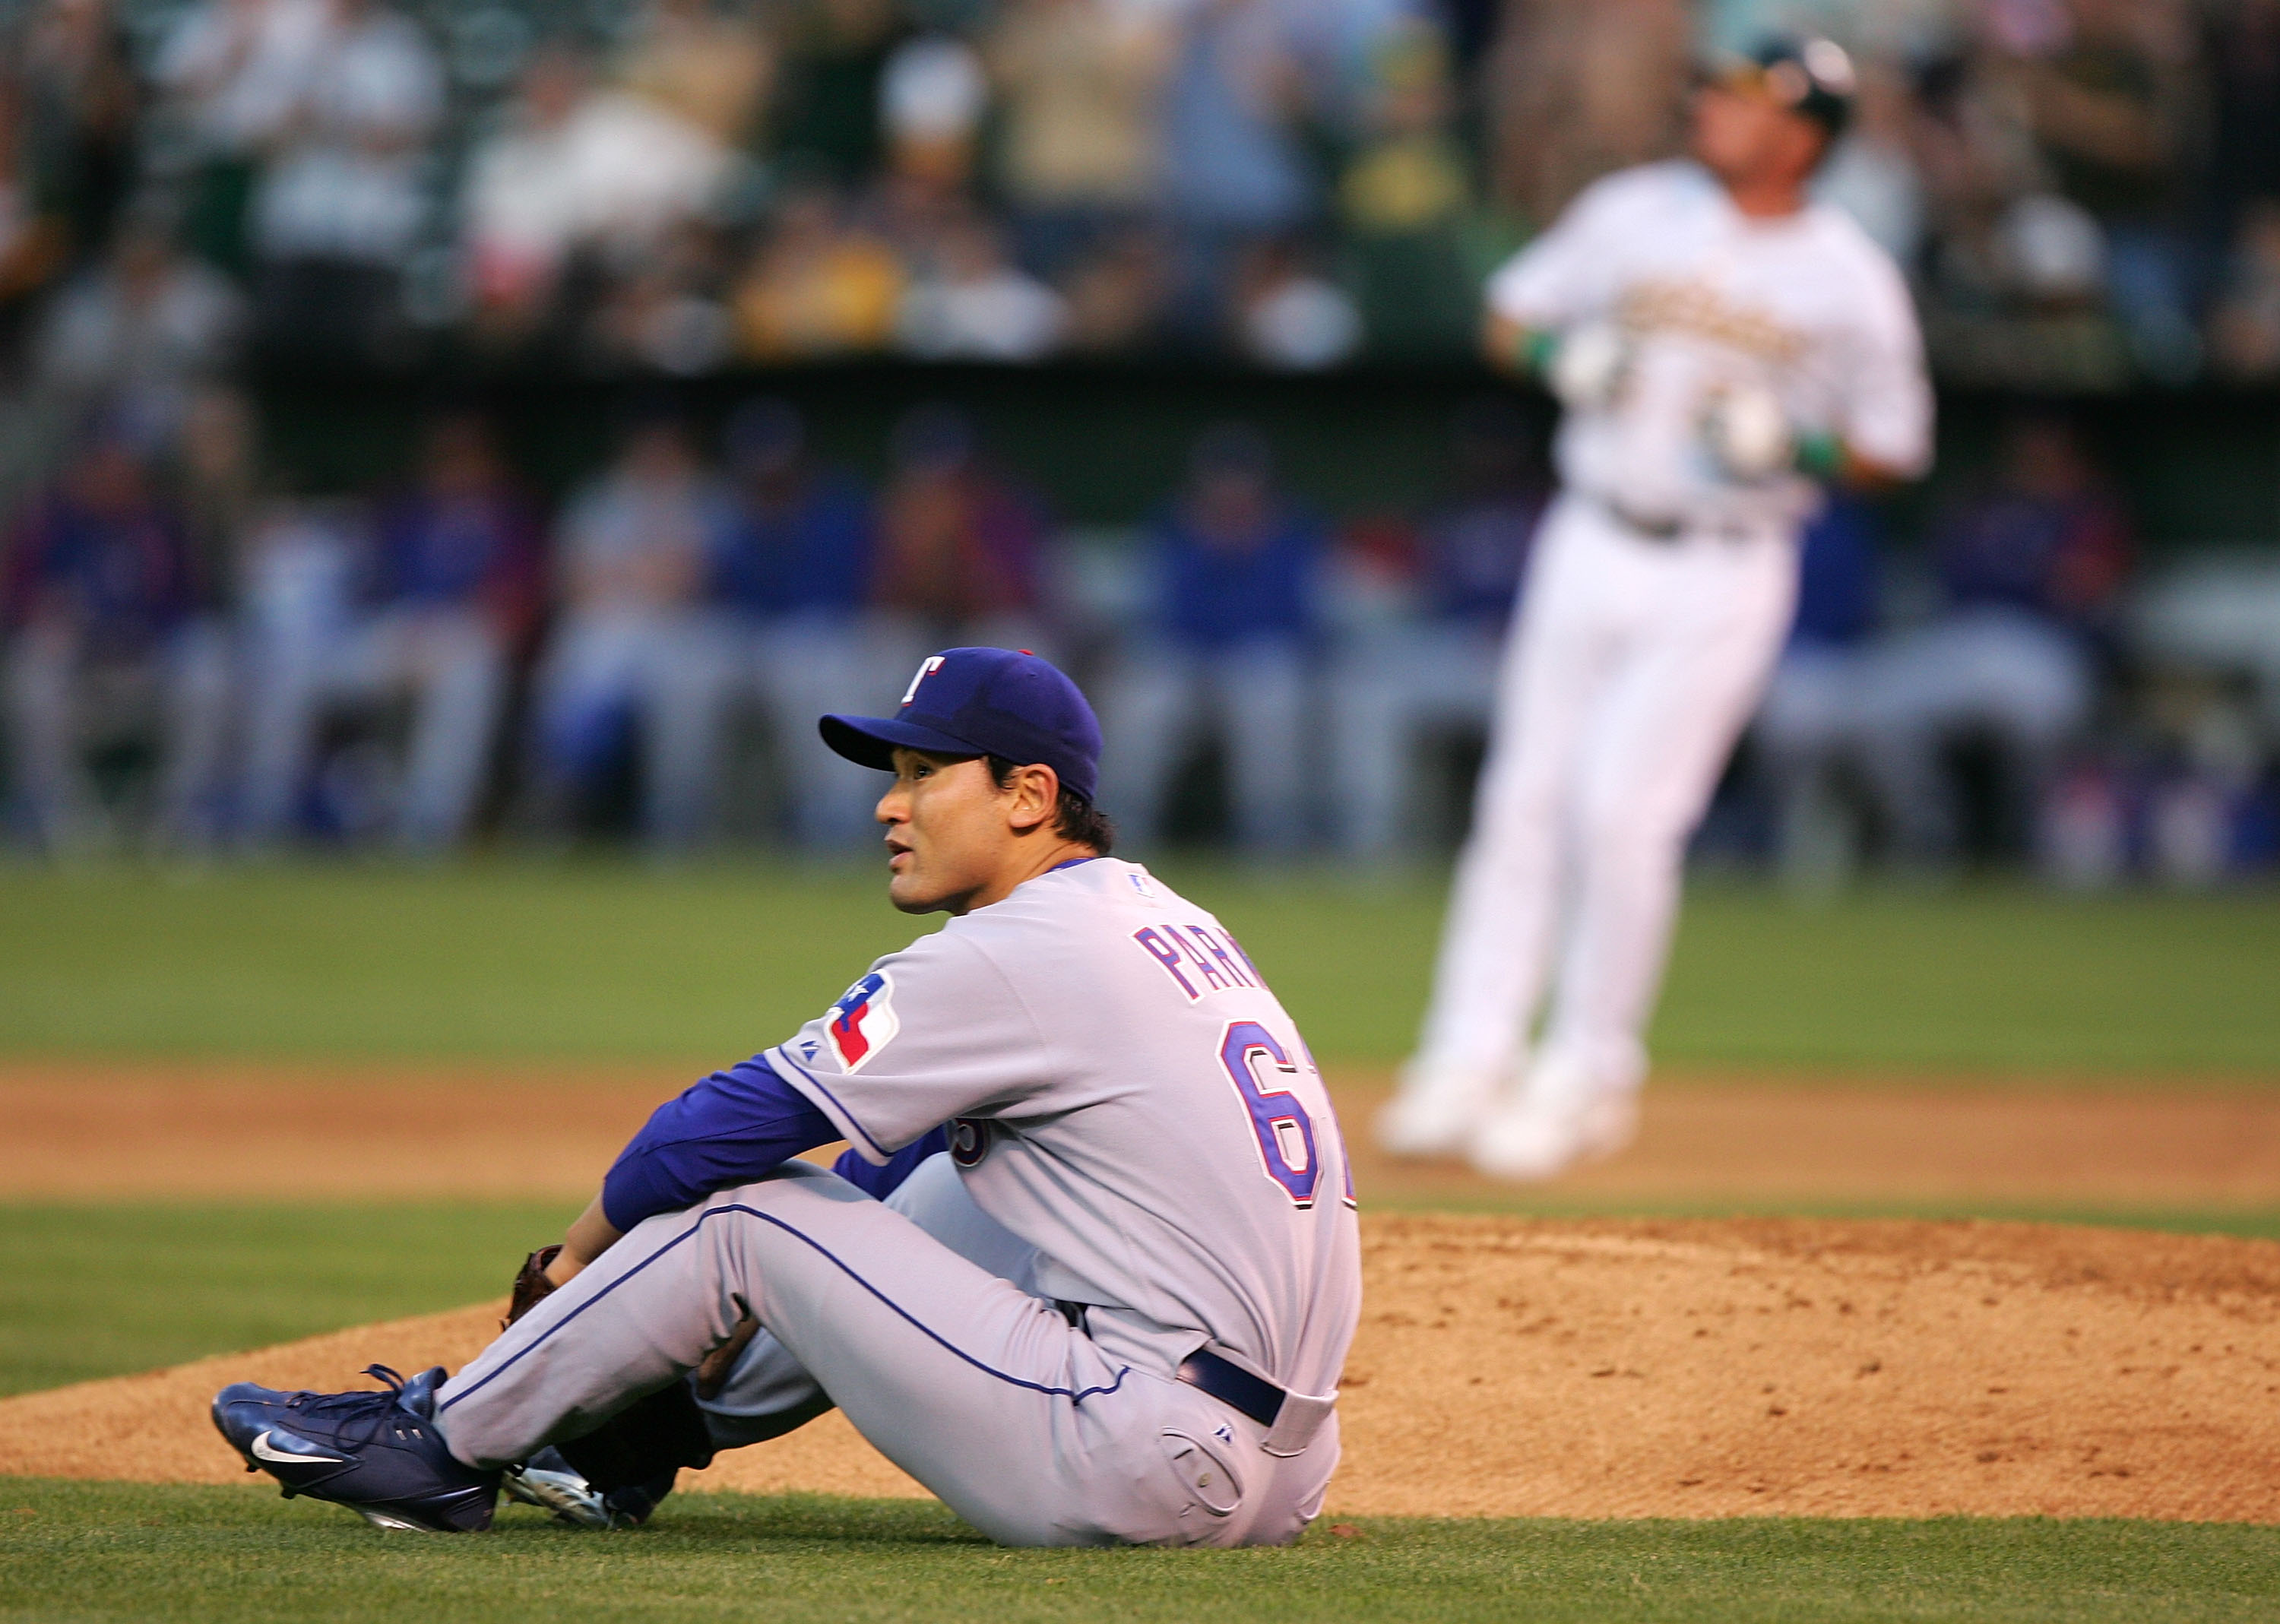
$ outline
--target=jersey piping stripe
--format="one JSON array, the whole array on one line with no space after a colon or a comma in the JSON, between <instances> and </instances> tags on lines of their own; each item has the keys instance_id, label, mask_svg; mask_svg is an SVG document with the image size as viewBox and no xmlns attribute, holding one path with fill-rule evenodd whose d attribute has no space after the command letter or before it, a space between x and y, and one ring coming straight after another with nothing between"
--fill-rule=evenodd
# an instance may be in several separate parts
<instances>
[{"instance_id":1,"label":"jersey piping stripe","mask_svg":"<svg viewBox=\"0 0 2280 1624\"><path fill-rule=\"evenodd\" d=\"M870 1135L860 1122L814 1073L803 1066L786 1051L785 1046L780 1044L771 1054L782 1056L785 1063L807 1079L844 1120L877 1155L882 1163L892 1154Z\"/></svg>"},{"instance_id":2,"label":"jersey piping stripe","mask_svg":"<svg viewBox=\"0 0 2280 1624\"><path fill-rule=\"evenodd\" d=\"M1087 1397L1116 1393L1132 1366L1121 1366L1113 1382L1105 1385L1075 1389L1039 1383L1000 1371L956 1346L895 1301L817 1240L776 1216L739 1205L718 1210L742 1212L777 1227L809 1246L900 1317L948 1352L987 1374L1004 1382L1048 1396L1068 1396L1074 1405L1081 1405Z\"/></svg>"},{"instance_id":3,"label":"jersey piping stripe","mask_svg":"<svg viewBox=\"0 0 2280 1624\"><path fill-rule=\"evenodd\" d=\"M619 1287L685 1242L695 1237L707 1220L722 1214L741 1213L769 1223L805 1243L915 1328L952 1355L997 1380L1050 1397L1070 1397L1073 1405L1081 1405L1086 1398L1117 1392L1132 1366L1121 1366L1113 1383L1078 1389L1040 1383L996 1369L955 1345L903 1307L814 1238L777 1217L739 1203L705 1209L695 1223L626 1271L466 1391L452 1394L437 1406L444 1411L483 1389Z\"/></svg>"}]
</instances>

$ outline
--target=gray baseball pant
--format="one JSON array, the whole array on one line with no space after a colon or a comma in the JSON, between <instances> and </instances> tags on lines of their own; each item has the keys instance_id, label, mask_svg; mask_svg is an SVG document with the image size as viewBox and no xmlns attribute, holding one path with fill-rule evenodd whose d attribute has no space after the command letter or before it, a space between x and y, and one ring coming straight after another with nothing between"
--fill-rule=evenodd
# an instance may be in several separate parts
<instances>
[{"instance_id":1,"label":"gray baseball pant","mask_svg":"<svg viewBox=\"0 0 2280 1624\"><path fill-rule=\"evenodd\" d=\"M872 1443L982 1532L1005 1544L1274 1544L1293 1540L1319 1509L1339 1451L1335 1413L1296 1456L1265 1453L1267 1429L1171 1374L1198 1337L1152 1326L1127 1311L1092 1309L1082 1329L1022 1285L1035 1254L977 1209L946 1154L924 1163L885 1204L811 1164L790 1162L758 1181L645 1221L512 1327L440 1390L435 1418L454 1455L472 1466L501 1466L590 1430L636 1399L682 1377L729 1337L748 1309L762 1326L707 1411L717 1439L726 1444L773 1437L836 1405Z\"/></svg>"}]
</instances>

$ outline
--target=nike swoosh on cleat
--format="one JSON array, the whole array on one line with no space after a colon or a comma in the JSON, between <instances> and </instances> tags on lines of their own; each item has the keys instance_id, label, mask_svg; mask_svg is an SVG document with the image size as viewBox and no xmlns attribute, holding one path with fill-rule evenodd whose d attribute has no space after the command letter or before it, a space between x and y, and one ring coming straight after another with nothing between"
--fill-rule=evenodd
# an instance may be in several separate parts
<instances>
[{"instance_id":1,"label":"nike swoosh on cleat","mask_svg":"<svg viewBox=\"0 0 2280 1624\"><path fill-rule=\"evenodd\" d=\"M281 1464L343 1464L344 1458L308 1455L289 1452L272 1447L269 1441L272 1435L270 1431L266 1430L253 1437L249 1446L250 1452L261 1460Z\"/></svg>"}]
</instances>

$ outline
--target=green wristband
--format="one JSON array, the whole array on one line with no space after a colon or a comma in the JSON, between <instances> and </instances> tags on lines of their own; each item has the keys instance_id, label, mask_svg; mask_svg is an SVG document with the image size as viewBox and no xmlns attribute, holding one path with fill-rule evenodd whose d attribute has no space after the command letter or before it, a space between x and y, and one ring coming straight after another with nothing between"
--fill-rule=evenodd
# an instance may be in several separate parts
<instances>
[{"instance_id":1,"label":"green wristband","mask_svg":"<svg viewBox=\"0 0 2280 1624\"><path fill-rule=\"evenodd\" d=\"M1517 350L1517 358L1521 367L1539 376L1547 375L1553 358L1558 350L1560 341L1557 335L1548 331L1524 328L1521 331Z\"/></svg>"},{"instance_id":2,"label":"green wristband","mask_svg":"<svg viewBox=\"0 0 2280 1624\"><path fill-rule=\"evenodd\" d=\"M1845 449L1840 436L1831 433L1800 435L1798 439L1793 462L1799 472L1816 480L1833 480L1844 470L1846 459Z\"/></svg>"}]
</instances>

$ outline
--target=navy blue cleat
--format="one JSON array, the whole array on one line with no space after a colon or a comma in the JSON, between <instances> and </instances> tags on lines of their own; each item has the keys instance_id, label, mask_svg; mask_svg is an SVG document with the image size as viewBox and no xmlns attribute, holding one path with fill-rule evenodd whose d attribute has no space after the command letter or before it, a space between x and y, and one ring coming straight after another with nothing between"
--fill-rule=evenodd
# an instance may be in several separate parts
<instances>
[{"instance_id":1,"label":"navy blue cleat","mask_svg":"<svg viewBox=\"0 0 2280 1624\"><path fill-rule=\"evenodd\" d=\"M212 1413L218 1429L253 1470L266 1471L280 1482L288 1498L302 1495L349 1506L378 1528L423 1532L463 1532L487 1529L492 1519L501 1474L468 1467L451 1456L432 1420L435 1390L446 1375L439 1366L407 1382L386 1366L374 1365L365 1372L389 1383L389 1390L327 1394L280 1391L249 1382L235 1383L217 1394Z\"/></svg>"}]
</instances>

